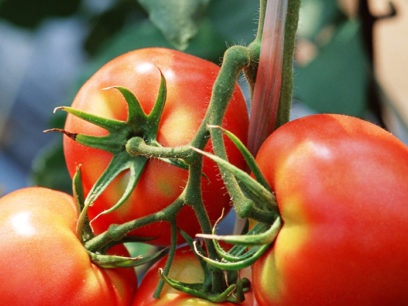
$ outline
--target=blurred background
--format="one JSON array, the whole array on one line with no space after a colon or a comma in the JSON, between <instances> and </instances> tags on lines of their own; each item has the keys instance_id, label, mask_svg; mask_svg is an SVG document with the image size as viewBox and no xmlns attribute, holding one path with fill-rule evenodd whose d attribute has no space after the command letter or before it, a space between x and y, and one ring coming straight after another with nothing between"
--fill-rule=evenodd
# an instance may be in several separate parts
<instances>
[{"instance_id":1,"label":"blurred background","mask_svg":"<svg viewBox=\"0 0 408 306\"><path fill-rule=\"evenodd\" d=\"M69 105L81 84L102 65L113 57L130 50L150 46L180 47L187 52L219 63L225 48L233 44L248 44L256 34L258 1L240 0L195 0L199 14L192 15L194 23L185 34L183 41L172 41L171 30L162 25L146 0L35 0L0 0L0 194L25 186L35 184L70 191L70 181L64 166L60 135L41 132L47 128L63 126L64 114L60 113L52 114L56 106ZM388 129L408 144L407 124L408 120L408 56L408 0L302 0L296 52L293 116L300 116L308 113L329 112L350 114L370 120ZM157 3L169 6L166 16L173 18L186 13L171 9L172 3L192 0L156 0Z\"/></svg>"}]
</instances>

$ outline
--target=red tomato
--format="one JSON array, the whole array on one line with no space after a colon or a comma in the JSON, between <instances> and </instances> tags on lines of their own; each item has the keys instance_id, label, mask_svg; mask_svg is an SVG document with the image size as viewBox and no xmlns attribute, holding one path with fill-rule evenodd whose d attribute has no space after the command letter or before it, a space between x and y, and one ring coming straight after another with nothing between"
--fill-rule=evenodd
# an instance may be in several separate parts
<instances>
[{"instance_id":1,"label":"red tomato","mask_svg":"<svg viewBox=\"0 0 408 306\"><path fill-rule=\"evenodd\" d=\"M259 304L271 306L308 305L364 306L405 305L408 300L408 156L408 149L403 143L386 131L368 122L348 116L322 114L309 116L287 123L270 135L261 147L257 156L259 166L275 193L284 224L273 246L253 267L253 286Z\"/></svg>"},{"instance_id":2,"label":"red tomato","mask_svg":"<svg viewBox=\"0 0 408 306\"><path fill-rule=\"evenodd\" d=\"M167 80L167 98L157 137L158 143L168 147L184 145L190 142L195 134L204 116L210 99L213 83L220 68L211 62L174 50L155 48L148 48L130 52L116 58L104 66L85 83L73 101L72 107L104 117L126 120L127 114L127 106L118 90L103 90L104 88L118 85L130 89L138 99L146 113L150 112L156 99L160 82L159 68ZM152 158L147 164L140 180L129 200L117 210L94 220L91 225L96 233L104 231L113 223L120 223L154 213L166 207L178 197L186 183L188 171ZM64 151L69 172L73 175L78 164L81 166L85 192L89 191L91 187L107 166L112 157L110 153L84 146L66 137L64 141ZM231 205L217 168L212 161L206 160L204 164L204 175L202 181L203 197L210 219L214 221L219 218L223 209L227 212ZM223 122L223 126L237 135L242 141L246 141L248 118L245 101L237 86ZM122 176L114 181L89 210L90 220L112 206L123 192L126 176ZM166 246L169 242L169 225L165 222L158 222L139 229L132 234L144 237L157 237L152 243ZM65 129L70 132L92 135L103 135L107 132L100 128L68 114ZM201 231L198 222L189 206L185 206L177 218L179 227L191 235ZM227 149L231 162L240 167L245 167L243 159L231 142L227 142Z\"/></svg>"},{"instance_id":3,"label":"red tomato","mask_svg":"<svg viewBox=\"0 0 408 306\"><path fill-rule=\"evenodd\" d=\"M237 304L225 302L226 303L213 303L203 299L191 296L176 290L166 284L163 289L159 299L154 299L153 294L160 279L159 268L164 268L167 258L166 256L152 266L148 270L141 283L137 293L134 298L133 302L133 306L191 306L195 305L200 306L213 306L218 305L229 306L233 306ZM204 278L203 272L199 262L191 249L183 248L177 251L170 270L169 277L176 280L189 283L195 283L202 282ZM255 306L253 299L252 291L245 294L245 301L239 305L248 306Z\"/></svg>"},{"instance_id":4,"label":"red tomato","mask_svg":"<svg viewBox=\"0 0 408 306\"><path fill-rule=\"evenodd\" d=\"M133 269L102 269L93 264L75 232L78 211L72 197L64 193L48 189L36 187L30 187L15 191L0 198L0 299L0 305L26 306L67 305L77 306L102 305L128 305L133 295L137 282ZM118 254L123 255L124 249Z\"/></svg>"}]
</instances>

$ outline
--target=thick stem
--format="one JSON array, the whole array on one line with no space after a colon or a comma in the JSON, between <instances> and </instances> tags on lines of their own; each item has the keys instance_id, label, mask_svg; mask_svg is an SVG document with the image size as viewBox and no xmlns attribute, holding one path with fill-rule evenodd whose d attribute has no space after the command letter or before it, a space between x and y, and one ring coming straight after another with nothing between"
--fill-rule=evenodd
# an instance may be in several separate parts
<instances>
[{"instance_id":1,"label":"thick stem","mask_svg":"<svg viewBox=\"0 0 408 306\"><path fill-rule=\"evenodd\" d=\"M288 3L287 13L285 27L285 36L283 54L282 79L281 91L280 96L276 128L289 121L292 102L293 86L293 62L295 45L296 33L298 25L300 4L301 0L289 0Z\"/></svg>"},{"instance_id":2,"label":"thick stem","mask_svg":"<svg viewBox=\"0 0 408 306\"><path fill-rule=\"evenodd\" d=\"M287 0L269 0L264 13L264 21L259 61L256 77L256 82L252 97L248 136L248 148L255 155L259 147L265 139L276 127L277 116L280 96L282 67L284 38L284 29L287 12Z\"/></svg>"}]
</instances>

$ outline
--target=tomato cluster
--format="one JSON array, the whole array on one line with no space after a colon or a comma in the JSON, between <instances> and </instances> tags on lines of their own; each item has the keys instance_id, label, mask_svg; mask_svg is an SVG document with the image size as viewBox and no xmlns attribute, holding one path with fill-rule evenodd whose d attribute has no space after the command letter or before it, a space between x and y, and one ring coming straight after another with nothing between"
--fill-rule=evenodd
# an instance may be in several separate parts
<instances>
[{"instance_id":1,"label":"tomato cluster","mask_svg":"<svg viewBox=\"0 0 408 306\"><path fill-rule=\"evenodd\" d=\"M169 268L165 277L190 284L190 288L214 288L210 275L220 272L213 266L202 267L207 263L196 253L201 253L191 239L207 225L211 226L235 204L227 191L219 168L212 159L204 157L190 147L198 143L205 152L213 152L209 129L214 127L203 126L211 101L213 85L220 71L217 65L178 51L159 48L148 48L127 53L107 63L82 86L68 112L64 133L64 151L68 170L71 176L81 174L80 190L74 189L74 196L41 187L29 187L10 193L0 199L0 305L216 305L203 296L195 297L165 285L156 299L153 294L162 279L157 270ZM273 194L282 226L273 242L266 243L267 251L252 265L235 274L228 270L218 274L230 289L236 287L228 281L247 277L252 285L243 289L245 299L240 305L281 306L356 305L360 306L403 305L408 301L408 243L408 148L391 134L375 125L354 117L330 114L309 116L286 123L275 131L266 139L256 156L255 163L263 182L262 192L267 189ZM149 267L139 285L134 268L115 265L117 259L139 260L130 256L123 242L142 241L170 253ZM231 95L221 125L245 144L248 130L248 116L245 100L237 85ZM248 160L230 139L225 138L225 148L229 163L245 174ZM253 195L256 206L258 184L248 175L238 185L243 196ZM115 168L118 160L133 166L114 172L114 178L108 177L102 191L97 190L105 170ZM133 169L141 170L135 185L119 207L114 206L126 192ZM129 140L136 140L152 150L149 154L128 150ZM218 261L238 260L241 250L231 247ZM202 248L212 253L219 251L211 241ZM100 237L109 238L108 242L102 245L88 243ZM191 174L196 163L201 163L198 179ZM91 233L85 238L82 225L87 220ZM103 265L92 256L106 256L109 264ZM228 294L220 305L233 305ZM97 191L99 195L89 203L89 195ZM125 233L117 236L117 228L126 228ZM205 142L196 141L202 130ZM245 249L249 254L257 247L252 245ZM160 107L160 116L155 119L156 109ZM122 126L132 126L123 134ZM207 220L201 218L201 207ZM162 103L159 92L165 93ZM179 248L184 241L190 245Z\"/></svg>"}]
</instances>

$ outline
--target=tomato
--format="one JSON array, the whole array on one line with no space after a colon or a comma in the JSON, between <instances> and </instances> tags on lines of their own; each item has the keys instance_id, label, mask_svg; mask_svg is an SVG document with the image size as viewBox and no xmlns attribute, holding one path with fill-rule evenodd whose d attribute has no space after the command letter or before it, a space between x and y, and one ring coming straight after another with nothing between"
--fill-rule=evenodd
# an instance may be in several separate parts
<instances>
[{"instance_id":1,"label":"tomato","mask_svg":"<svg viewBox=\"0 0 408 306\"><path fill-rule=\"evenodd\" d=\"M159 299L154 299L153 294L160 279L159 268L164 268L167 258L166 256L149 268L149 269L145 275L133 300L133 306L158 306L162 305L171 306L191 306L195 305L204 306L211 306L215 305L232 306L237 305L235 304L226 302L217 304L203 299L191 296L176 290L166 284L164 286ZM202 282L204 278L203 271L197 258L191 249L183 248L176 251L176 254L170 269L169 277L176 280L189 283L195 283ZM255 306L253 300L252 291L245 294L245 301L240 305L247 306Z\"/></svg>"},{"instance_id":2,"label":"tomato","mask_svg":"<svg viewBox=\"0 0 408 306\"><path fill-rule=\"evenodd\" d=\"M157 140L162 146L170 147L188 144L193 138L203 118L210 100L213 83L220 68L211 62L174 50L158 48L148 48L133 51L118 57L109 62L98 71L82 86L72 103L72 107L104 117L122 120L127 118L127 106L121 94L116 89L102 90L112 86L120 86L129 88L139 101L146 114L150 112L156 100L160 82L160 70L166 79L167 85L167 99L159 126ZM97 233L104 231L113 223L121 223L154 213L166 207L178 197L187 181L188 171L156 159L150 159L135 189L127 202L114 212L96 218L92 223L93 230ZM64 141L64 152L68 169L72 176L75 172L77 165L81 165L84 188L87 193L113 157L110 153L82 145L65 136ZM203 167L202 189L204 202L211 221L218 219L223 209L227 212L232 206L216 166L211 160L205 160ZM223 126L234 133L245 143L248 125L248 116L245 102L240 90L237 86L223 121ZM115 203L123 192L126 179L125 174L114 181L89 210L89 217L92 219ZM169 241L169 225L165 222L158 222L139 229L131 234L144 237L155 237L151 244L167 245ZM68 114L64 130L71 132L98 136L107 134L105 130ZM179 227L191 235L201 230L190 206L185 206L177 217ZM239 167L245 167L244 159L228 140L227 149L231 162Z\"/></svg>"},{"instance_id":3,"label":"tomato","mask_svg":"<svg viewBox=\"0 0 408 306\"><path fill-rule=\"evenodd\" d=\"M27 187L8 194L0 199L0 300L0 305L34 305L42 306L49 305L128 305L133 294L137 283L135 274L133 269L122 268L116 269L102 269L91 262L87 252L76 235L75 230L78 213L77 208L71 196L61 192L39 187ZM125 249L121 249L114 254L123 255Z\"/></svg>"},{"instance_id":4,"label":"tomato","mask_svg":"<svg viewBox=\"0 0 408 306\"><path fill-rule=\"evenodd\" d=\"M308 305L347 305L354 306L406 305L408 298L408 187L408 149L403 143L386 131L361 119L340 115L320 114L305 117L285 124L270 135L262 145L256 157L259 166L275 193L283 222L283 226L273 246L253 267L253 286L259 304L271 306Z\"/></svg>"}]
</instances>

